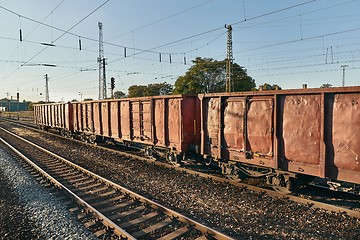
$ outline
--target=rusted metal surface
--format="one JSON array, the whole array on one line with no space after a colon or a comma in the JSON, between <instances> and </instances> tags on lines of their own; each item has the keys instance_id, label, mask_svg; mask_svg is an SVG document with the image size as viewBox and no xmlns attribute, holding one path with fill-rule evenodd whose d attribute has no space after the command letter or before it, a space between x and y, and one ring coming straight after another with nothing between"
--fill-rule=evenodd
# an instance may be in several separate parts
<instances>
[{"instance_id":1,"label":"rusted metal surface","mask_svg":"<svg viewBox=\"0 0 360 240\"><path fill-rule=\"evenodd\" d=\"M204 94L196 96L186 96L178 95L98 101L91 101L82 107L79 116L74 103L74 111L67 111L73 105L67 104L62 107L51 107L52 104L39 105L35 107L35 121L44 126L72 128L72 124L82 126L79 131L89 131L99 136L110 137L120 141L129 141L173 149L179 152L183 152L201 145L200 152L203 156L248 163L304 174L360 183L360 166L359 162L360 146L359 128L360 122L360 87L343 87L341 88L284 90L274 91ZM72 114L76 117L80 117L82 121L73 123Z\"/></svg>"},{"instance_id":2,"label":"rusted metal surface","mask_svg":"<svg viewBox=\"0 0 360 240\"><path fill-rule=\"evenodd\" d=\"M34 105L34 120L37 124L48 127L63 129L69 130L73 131L72 107L70 103L54 103L50 104Z\"/></svg>"},{"instance_id":3,"label":"rusted metal surface","mask_svg":"<svg viewBox=\"0 0 360 240\"><path fill-rule=\"evenodd\" d=\"M169 125L166 120L168 114L166 111L166 105L167 103L165 99L155 99L154 102L154 113L154 126L155 144L160 144L158 145L166 146L168 143L168 138L166 134L169 127Z\"/></svg>"},{"instance_id":4,"label":"rusted metal surface","mask_svg":"<svg viewBox=\"0 0 360 240\"><path fill-rule=\"evenodd\" d=\"M253 153L257 153L266 156L273 157L273 102L272 98L268 99L259 98L254 98L249 100L249 107L247 113L247 136L249 148Z\"/></svg>"},{"instance_id":5,"label":"rusted metal surface","mask_svg":"<svg viewBox=\"0 0 360 240\"><path fill-rule=\"evenodd\" d=\"M220 114L219 116L220 110L220 97L215 97L213 98L207 98L203 99L201 104L202 110L202 136L202 154L217 157L219 154L218 146L219 142L219 130Z\"/></svg>"},{"instance_id":6,"label":"rusted metal surface","mask_svg":"<svg viewBox=\"0 0 360 240\"><path fill-rule=\"evenodd\" d=\"M244 126L244 110L245 104L243 98L228 98L224 107L224 124L223 133L224 139L222 140L223 150L223 157L227 158L238 159L240 152L245 153L245 145L243 136ZM220 124L217 124L216 130Z\"/></svg>"},{"instance_id":7,"label":"rusted metal surface","mask_svg":"<svg viewBox=\"0 0 360 240\"><path fill-rule=\"evenodd\" d=\"M86 102L87 103L83 103L83 118L84 132L88 133L92 133L94 132L93 117L93 109L91 101L90 103Z\"/></svg>"},{"instance_id":8,"label":"rusted metal surface","mask_svg":"<svg viewBox=\"0 0 360 240\"><path fill-rule=\"evenodd\" d=\"M283 128L282 135L284 143L284 156L288 161L309 163L314 164L319 164L320 123L320 95L299 95L297 96L284 96L284 103L282 118L282 126Z\"/></svg>"},{"instance_id":9,"label":"rusted metal surface","mask_svg":"<svg viewBox=\"0 0 360 240\"><path fill-rule=\"evenodd\" d=\"M313 175L319 175L321 132L321 111L320 107L321 103L321 95L317 94L318 95L287 95L283 96L282 101L283 106L282 111L282 133L281 133L283 144L282 159L284 162L282 166L282 170L289 170L295 172L300 172Z\"/></svg>"},{"instance_id":10,"label":"rusted metal surface","mask_svg":"<svg viewBox=\"0 0 360 240\"><path fill-rule=\"evenodd\" d=\"M169 141L169 146L174 148L177 149L181 149L182 133L182 114L181 103L180 99L168 99L168 104L166 105L168 113L169 114L165 115L168 124L166 129Z\"/></svg>"},{"instance_id":11,"label":"rusted metal surface","mask_svg":"<svg viewBox=\"0 0 360 240\"><path fill-rule=\"evenodd\" d=\"M94 130L94 134L97 135L101 136L103 134L101 118L102 118L101 105L101 103L99 102L94 102L93 105L93 116Z\"/></svg>"},{"instance_id":12,"label":"rusted metal surface","mask_svg":"<svg viewBox=\"0 0 360 240\"><path fill-rule=\"evenodd\" d=\"M131 141L132 139L132 134L133 130L132 128L130 116L131 110L130 100L122 100L120 104L120 135L119 137L124 140Z\"/></svg>"},{"instance_id":13,"label":"rusted metal surface","mask_svg":"<svg viewBox=\"0 0 360 240\"><path fill-rule=\"evenodd\" d=\"M328 144L328 159L329 177L346 181L352 181L360 184L360 107L360 93L356 94L336 94L330 99L334 102L330 106L329 110L332 111L332 120L330 123L332 144Z\"/></svg>"},{"instance_id":14,"label":"rusted metal surface","mask_svg":"<svg viewBox=\"0 0 360 240\"><path fill-rule=\"evenodd\" d=\"M360 87L346 87L342 88L320 89L306 89L254 92L205 94L199 96L201 100L202 126L201 155L213 157L271 167L284 170L316 176L358 183L360 182L360 161L359 157L360 151L360 112L359 106L360 100ZM248 158L244 155L248 152L253 153L252 157Z\"/></svg>"},{"instance_id":15,"label":"rusted metal surface","mask_svg":"<svg viewBox=\"0 0 360 240\"><path fill-rule=\"evenodd\" d=\"M110 132L111 137L117 139L119 138L119 125L120 121L119 114L119 103L121 102L117 101L111 101L110 104L110 125Z\"/></svg>"},{"instance_id":16,"label":"rusted metal surface","mask_svg":"<svg viewBox=\"0 0 360 240\"><path fill-rule=\"evenodd\" d=\"M189 96L175 95L173 96L164 96L140 98L122 99L73 103L74 109L74 122L75 130L80 132L91 133L99 136L112 138L118 141L126 141L139 143L147 145L154 145L158 147L170 148L179 152L187 151L190 146L200 145L200 139L199 120L200 112L196 111L199 106L199 99L195 96Z\"/></svg>"},{"instance_id":17,"label":"rusted metal surface","mask_svg":"<svg viewBox=\"0 0 360 240\"><path fill-rule=\"evenodd\" d=\"M111 102L105 101L107 102L102 102L100 103L101 107L101 122L100 122L102 130L102 136L109 137L110 137L110 125L109 120L110 116L109 109L109 103Z\"/></svg>"},{"instance_id":18,"label":"rusted metal surface","mask_svg":"<svg viewBox=\"0 0 360 240\"><path fill-rule=\"evenodd\" d=\"M217 158L228 159L236 161L250 163L265 166L273 166L273 101L273 97L255 97L247 98L238 96L232 97L228 96L224 97L218 96L214 97L210 96L205 96L202 100L202 111L203 121L202 119L203 137L202 146L203 154Z\"/></svg>"}]
</instances>

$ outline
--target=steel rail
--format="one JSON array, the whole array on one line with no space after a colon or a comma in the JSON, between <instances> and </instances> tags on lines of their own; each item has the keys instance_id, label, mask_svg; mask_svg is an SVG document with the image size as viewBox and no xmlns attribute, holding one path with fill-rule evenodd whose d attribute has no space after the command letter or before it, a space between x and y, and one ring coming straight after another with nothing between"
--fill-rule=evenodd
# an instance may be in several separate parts
<instances>
[{"instance_id":1,"label":"steel rail","mask_svg":"<svg viewBox=\"0 0 360 240\"><path fill-rule=\"evenodd\" d=\"M193 175L197 175L204 178L213 180L218 182L222 182L234 185L239 187L246 188L255 192L261 193L265 193L272 196L282 198L288 199L295 202L305 205L310 205L314 208L319 208L331 212L345 213L349 216L360 219L360 212L358 211L321 202L292 195L287 195L277 192L273 190L255 186L239 182L235 182L224 178L211 175L193 170L175 166L170 164L152 160L146 157L141 157L137 155L129 153L124 153L117 150L112 149L100 146L97 146L98 148L118 154L122 156L132 157L137 159L155 164L155 165L165 167L170 169L174 169L188 173ZM74 139L70 139L73 141L88 145L90 143L86 143ZM61 136L51 133L47 133L54 136L61 137ZM30 127L24 126L32 129L34 129ZM41 130L35 129L37 131Z\"/></svg>"},{"instance_id":2,"label":"steel rail","mask_svg":"<svg viewBox=\"0 0 360 240\"><path fill-rule=\"evenodd\" d=\"M8 147L15 153L24 160L40 174L47 179L58 188L62 190L79 205L92 212L96 217L102 221L105 226L112 228L115 234L124 238L129 239L136 239L133 237L128 233L98 211L85 201L83 200L74 193L69 189L54 178L24 155L10 144L0 137L0 141L6 145Z\"/></svg>"},{"instance_id":3,"label":"steel rail","mask_svg":"<svg viewBox=\"0 0 360 240\"><path fill-rule=\"evenodd\" d=\"M226 239L234 239L214 229L213 229L206 226L181 214L162 205L138 194L96 174L91 172L84 168L75 164L64 158L46 149L35 144L30 141L7 130L1 127L0 126L0 130L1 130L21 140L46 153L60 160L84 173L97 179L112 187L130 195L132 197L140 201L149 205L154 209L158 209L164 213L169 216L174 217L181 222L188 224L192 226L207 236L221 240ZM52 182L58 187L64 190L69 193L72 198L82 206L87 209L94 213L100 219L102 219L106 226L113 228L115 233L119 235L128 239L135 239L131 235L114 223L109 219L98 211L85 201L80 198L59 182L48 174L38 166L25 156L0 137L0 140L3 142L21 157L25 159L28 162L34 167L39 170L40 173L47 178Z\"/></svg>"}]
</instances>

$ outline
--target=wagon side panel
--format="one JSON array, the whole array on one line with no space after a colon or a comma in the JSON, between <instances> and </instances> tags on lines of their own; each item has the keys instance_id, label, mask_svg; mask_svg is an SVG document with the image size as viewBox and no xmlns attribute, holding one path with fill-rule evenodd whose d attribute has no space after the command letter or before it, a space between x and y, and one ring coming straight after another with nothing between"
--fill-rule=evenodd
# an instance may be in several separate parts
<instances>
[{"instance_id":1,"label":"wagon side panel","mask_svg":"<svg viewBox=\"0 0 360 240\"><path fill-rule=\"evenodd\" d=\"M168 140L168 146L171 148L175 149L180 152L181 150L181 145L182 125L181 102L181 98L170 98L168 99L167 100L167 122L166 133L166 137Z\"/></svg>"},{"instance_id":2,"label":"wagon side panel","mask_svg":"<svg viewBox=\"0 0 360 240\"><path fill-rule=\"evenodd\" d=\"M117 139L119 138L119 101L114 101L116 100L109 102L110 106L110 133L112 138Z\"/></svg>"},{"instance_id":3,"label":"wagon side panel","mask_svg":"<svg viewBox=\"0 0 360 240\"><path fill-rule=\"evenodd\" d=\"M205 156L210 156L219 157L219 143L220 145L219 136L220 112L220 106L221 106L219 97L206 97L202 99L201 107L202 117L202 138L201 145L202 153Z\"/></svg>"},{"instance_id":4,"label":"wagon side panel","mask_svg":"<svg viewBox=\"0 0 360 240\"><path fill-rule=\"evenodd\" d=\"M246 151L252 152L252 162L255 164L270 167L274 166L273 153L274 137L273 139L274 120L273 97L260 97L258 98L254 97L249 99L247 112L246 123L246 127L247 133L246 137L247 147Z\"/></svg>"},{"instance_id":5,"label":"wagon side panel","mask_svg":"<svg viewBox=\"0 0 360 240\"><path fill-rule=\"evenodd\" d=\"M245 105L244 98L236 97L229 97L224 100L223 117L223 139L222 137L223 158L239 160L243 157L246 150L244 140L244 111Z\"/></svg>"},{"instance_id":6,"label":"wagon side panel","mask_svg":"<svg viewBox=\"0 0 360 240\"><path fill-rule=\"evenodd\" d=\"M298 172L311 175L318 176L320 175L320 144L322 144L322 136L321 131L322 127L321 116L321 94L310 94L308 95L283 95L281 101L281 148L281 153L279 166L284 170L288 170L294 172Z\"/></svg>"},{"instance_id":7,"label":"wagon side panel","mask_svg":"<svg viewBox=\"0 0 360 240\"><path fill-rule=\"evenodd\" d=\"M132 137L132 133L131 106L130 101L126 100L122 100L120 104L120 137L122 140L131 141Z\"/></svg>"},{"instance_id":8,"label":"wagon side panel","mask_svg":"<svg viewBox=\"0 0 360 240\"><path fill-rule=\"evenodd\" d=\"M154 102L154 128L155 144L158 145L163 146L167 146L167 139L165 135L165 132L167 128L167 122L166 120L167 116L167 112L166 105L167 107L167 102L165 98L160 98L162 99L155 99Z\"/></svg>"},{"instance_id":9,"label":"wagon side panel","mask_svg":"<svg viewBox=\"0 0 360 240\"><path fill-rule=\"evenodd\" d=\"M326 160L327 166L327 173L329 178L352 182L360 183L360 93L349 93L345 94L338 93L327 98L327 104L329 112L328 121L330 134L328 134L326 139L327 145L327 156Z\"/></svg>"},{"instance_id":10,"label":"wagon side panel","mask_svg":"<svg viewBox=\"0 0 360 240\"><path fill-rule=\"evenodd\" d=\"M99 102L94 102L93 105L93 113L94 131L95 135L102 136L103 133L102 128L102 110L101 103Z\"/></svg>"}]
</instances>

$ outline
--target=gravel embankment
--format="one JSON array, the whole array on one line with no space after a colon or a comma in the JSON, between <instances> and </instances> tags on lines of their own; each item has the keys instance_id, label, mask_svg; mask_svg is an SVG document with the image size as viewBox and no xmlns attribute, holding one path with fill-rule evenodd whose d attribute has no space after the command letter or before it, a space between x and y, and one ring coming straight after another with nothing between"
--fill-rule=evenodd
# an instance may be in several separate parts
<instances>
[{"instance_id":1,"label":"gravel embankment","mask_svg":"<svg viewBox=\"0 0 360 240\"><path fill-rule=\"evenodd\" d=\"M360 239L360 221L342 214L331 214L319 209L315 209L283 199L274 198L265 194L260 194L224 183L220 183L174 170L165 169L142 161L130 159L93 147L25 130L14 129L17 133L59 153L59 154L100 175L142 194L163 204L179 211L199 221L214 227L225 229L225 233L240 239Z\"/></svg>"},{"instance_id":2,"label":"gravel embankment","mask_svg":"<svg viewBox=\"0 0 360 240\"><path fill-rule=\"evenodd\" d=\"M53 196L46 190L27 172L21 166L15 159L5 152L0 144L0 184L1 188L0 195L0 239L95 239L92 233L84 227L81 223L77 221L75 216L71 215L67 209Z\"/></svg>"}]
</instances>

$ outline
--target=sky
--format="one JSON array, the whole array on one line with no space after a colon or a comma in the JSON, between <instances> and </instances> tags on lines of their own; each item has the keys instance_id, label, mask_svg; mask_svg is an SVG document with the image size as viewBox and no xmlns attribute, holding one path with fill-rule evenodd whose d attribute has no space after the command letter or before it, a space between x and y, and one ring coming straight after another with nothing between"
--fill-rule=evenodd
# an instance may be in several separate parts
<instances>
[{"instance_id":1,"label":"sky","mask_svg":"<svg viewBox=\"0 0 360 240\"><path fill-rule=\"evenodd\" d=\"M104 57L106 62L107 93L110 97L110 78L115 77L115 91L127 92L129 86L165 82L174 84L177 78L184 75L196 57L209 58L220 61L225 59L227 54L227 30L224 25L232 25L232 45L234 61L247 70L248 75L254 78L257 86L267 83L276 84L285 89L301 88L304 83L310 88L316 88L327 82L335 87L341 86L345 68L345 86L360 86L360 0L184 0L180 1L170 0L51 0L0 0L0 98L16 98L16 94L20 93L20 100L35 101L45 100L45 74L47 74L50 101L70 101L74 99L81 100L86 98L99 99L99 75L97 59L99 55L99 33L98 22L102 23Z\"/></svg>"}]
</instances>

